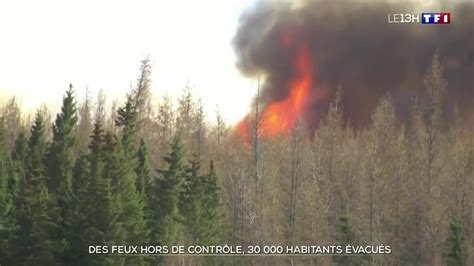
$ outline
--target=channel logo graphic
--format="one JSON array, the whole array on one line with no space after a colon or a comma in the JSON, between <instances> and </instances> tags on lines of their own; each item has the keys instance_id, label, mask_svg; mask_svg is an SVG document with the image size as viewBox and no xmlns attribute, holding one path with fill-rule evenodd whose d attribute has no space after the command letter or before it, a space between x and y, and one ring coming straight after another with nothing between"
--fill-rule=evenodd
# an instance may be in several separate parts
<instances>
[{"instance_id":1,"label":"channel logo graphic","mask_svg":"<svg viewBox=\"0 0 474 266\"><path fill-rule=\"evenodd\" d=\"M428 13L414 14L400 13L398 14L388 14L388 23L392 24L393 23L397 24L400 23L412 23L433 24L450 24L451 20L451 13Z\"/></svg>"},{"instance_id":2,"label":"channel logo graphic","mask_svg":"<svg viewBox=\"0 0 474 266\"><path fill-rule=\"evenodd\" d=\"M450 13L422 13L422 24L450 24Z\"/></svg>"}]
</instances>

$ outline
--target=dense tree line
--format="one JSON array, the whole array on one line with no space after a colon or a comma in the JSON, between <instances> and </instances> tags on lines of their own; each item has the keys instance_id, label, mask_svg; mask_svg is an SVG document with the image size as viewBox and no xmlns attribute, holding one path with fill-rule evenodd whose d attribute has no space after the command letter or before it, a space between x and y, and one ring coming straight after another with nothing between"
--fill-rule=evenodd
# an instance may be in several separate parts
<instances>
[{"instance_id":1,"label":"dense tree line","mask_svg":"<svg viewBox=\"0 0 474 266\"><path fill-rule=\"evenodd\" d=\"M20 111L14 99L7 104L0 126L0 210L0 264L5 265L156 265L164 262L161 257L119 256L92 256L88 254L88 245L168 245L177 244L184 239L196 244L220 244L221 202L217 175L211 160L209 169L200 169L201 160L198 156L188 162L180 134L175 134L165 150L164 163L155 171L150 164L148 146L138 129L147 126L146 113L143 109L149 89L149 64L146 59L143 63L137 88L131 91L122 107L118 108L114 120L114 130L107 128L102 105L98 106L93 119L91 100L87 97L81 107L77 106L72 86L66 91L61 110L51 127L51 136L47 132L46 108L39 109L30 128L26 133L27 125L21 126ZM12 117L16 119L15 123L6 122ZM214 258L209 258L208 263L214 263Z\"/></svg>"},{"instance_id":2,"label":"dense tree line","mask_svg":"<svg viewBox=\"0 0 474 266\"><path fill-rule=\"evenodd\" d=\"M449 120L443 111L446 83L443 78L443 69L435 55L431 68L427 70L425 85L426 97L412 100L410 120L398 121L390 95L383 97L373 114L371 123L358 129L344 119L344 107L338 92L315 131L307 130L298 122L291 131L272 138L260 135L258 120L260 111L255 101L252 125L245 140L233 133L217 110L214 123L207 121L201 102L194 97L191 86L187 85L176 103L169 97L163 97L154 108L150 98L151 68L148 60L143 61L136 87L127 94L123 103L115 102L107 107L105 95L101 92L94 103L89 94L78 103L72 85L65 93L61 110L54 120L44 105L31 117L22 115L18 101L13 97L3 108L0 127L0 265L156 265L160 264L211 265L286 265L290 264L325 265L471 265L473 261L474 200L473 127L465 124L457 112ZM88 255L88 245L169 245L182 244L276 245L357 244L391 245L392 254L340 257L271 257L193 258Z\"/></svg>"}]
</instances>

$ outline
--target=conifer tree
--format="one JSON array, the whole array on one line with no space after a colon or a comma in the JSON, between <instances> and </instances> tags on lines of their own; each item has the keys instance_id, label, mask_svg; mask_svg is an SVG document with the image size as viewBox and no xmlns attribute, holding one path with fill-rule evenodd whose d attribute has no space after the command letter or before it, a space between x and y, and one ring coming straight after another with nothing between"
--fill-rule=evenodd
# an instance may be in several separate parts
<instances>
[{"instance_id":1,"label":"conifer tree","mask_svg":"<svg viewBox=\"0 0 474 266\"><path fill-rule=\"evenodd\" d=\"M113 187L113 192L117 205L117 222L123 226L124 236L124 243L131 245L136 245L145 244L147 241L147 231L144 214L144 203L137 192L135 183L136 177L131 164L126 155L123 147L121 141L116 141L116 145L113 156L113 172L116 173L116 186ZM141 257L129 257L126 261L127 264L139 265L143 262Z\"/></svg>"},{"instance_id":2,"label":"conifer tree","mask_svg":"<svg viewBox=\"0 0 474 266\"><path fill-rule=\"evenodd\" d=\"M221 207L222 201L220 195L220 191L217 173L216 172L212 159L210 162L209 173L203 177L203 206L202 233L202 240L203 244L218 244L221 236L220 236L222 228L221 222L222 218L222 212Z\"/></svg>"},{"instance_id":3,"label":"conifer tree","mask_svg":"<svg viewBox=\"0 0 474 266\"><path fill-rule=\"evenodd\" d=\"M48 176L49 180L48 185L49 192L54 192L54 200L59 210L58 223L61 229L56 237L58 241L66 241L68 238L68 232L70 232L71 214L69 213L72 194L72 177L74 165L74 150L76 139L75 133L77 120L77 115L76 104L73 93L72 85L70 85L63 99L61 111L57 116L52 128L53 138L48 151L47 161L48 165ZM66 260L70 254L56 254Z\"/></svg>"},{"instance_id":4,"label":"conifer tree","mask_svg":"<svg viewBox=\"0 0 474 266\"><path fill-rule=\"evenodd\" d=\"M356 243L357 239L356 234L354 230L349 216L344 214L338 217L338 219L335 225L335 235L334 237L337 243L341 245L345 245L349 244L356 245L361 243ZM350 256L335 256L332 261L338 265L364 265L364 261L368 257Z\"/></svg>"},{"instance_id":5,"label":"conifer tree","mask_svg":"<svg viewBox=\"0 0 474 266\"><path fill-rule=\"evenodd\" d=\"M72 182L72 186L73 196L70 202L70 210L71 220L69 237L68 239L71 251L75 251L71 254L70 263L74 265L83 265L87 264L87 248L88 244L86 234L89 224L88 225L89 216L93 211L97 202L92 202L89 196L90 196L88 192L90 180L90 166L88 163L86 156L81 156L76 162L73 173ZM97 245L93 241L88 243L92 245Z\"/></svg>"},{"instance_id":6,"label":"conifer tree","mask_svg":"<svg viewBox=\"0 0 474 266\"><path fill-rule=\"evenodd\" d=\"M192 240L196 244L203 244L205 245L216 244L218 241L220 225L219 226L220 212L220 199L216 173L212 160L210 164L209 174L203 175L200 174L200 162L195 155L186 171L184 186L184 191L182 194L181 205L180 209L183 214L186 228Z\"/></svg>"},{"instance_id":7,"label":"conifer tree","mask_svg":"<svg viewBox=\"0 0 474 266\"><path fill-rule=\"evenodd\" d=\"M185 170L183 186L183 193L181 193L180 205L179 207L182 214L185 227L187 232L193 243L197 244L201 244L202 238L201 240L202 233L201 231L202 227L201 222L202 224L204 201L204 189L203 176L200 176L200 171L201 165L197 155L194 155Z\"/></svg>"},{"instance_id":8,"label":"conifer tree","mask_svg":"<svg viewBox=\"0 0 474 266\"><path fill-rule=\"evenodd\" d=\"M129 96L124 106L117 111L116 125L122 129L121 134L121 143L124 150L125 155L130 159L132 159L134 155L134 145L136 129L136 115L135 108L133 104L133 99Z\"/></svg>"},{"instance_id":9,"label":"conifer tree","mask_svg":"<svg viewBox=\"0 0 474 266\"><path fill-rule=\"evenodd\" d=\"M38 112L36 116L34 124L31 130L31 136L28 143L28 156L25 174L21 181L20 208L18 217L19 235L15 242L15 246L17 249L17 258L22 262L18 264L35 265L55 265L59 263L54 257L54 253L61 253L64 247L64 243L51 238L58 231L58 225L54 222L58 219L56 210L47 188L46 181L46 167L44 163L44 158L46 150L44 117L42 113Z\"/></svg>"},{"instance_id":10,"label":"conifer tree","mask_svg":"<svg viewBox=\"0 0 474 266\"><path fill-rule=\"evenodd\" d=\"M88 146L90 151L88 155L82 157L77 161L74 173L73 189L75 196L75 208L73 230L75 232L72 250L76 250L76 258L73 262L77 265L106 265L115 263L114 258L102 256L91 256L87 254L87 246L93 243L96 245L112 245L114 242L114 231L117 225L114 213L110 180L104 176L104 134L102 129L100 120L98 118L95 123L90 145Z\"/></svg>"},{"instance_id":11,"label":"conifer tree","mask_svg":"<svg viewBox=\"0 0 474 266\"><path fill-rule=\"evenodd\" d=\"M213 161L211 159L210 164L209 173L201 177L201 201L200 199L201 209L199 220L199 243L205 245L216 245L220 243L221 233L223 231L221 207L221 201L218 180ZM206 257L206 265L216 265L217 261L217 257Z\"/></svg>"},{"instance_id":12,"label":"conifer tree","mask_svg":"<svg viewBox=\"0 0 474 266\"><path fill-rule=\"evenodd\" d=\"M137 176L136 183L136 187L138 192L145 201L145 188L148 184L150 179L150 166L148 154L148 149L146 144L144 140L142 138L137 153L137 164L135 168L135 172Z\"/></svg>"},{"instance_id":13,"label":"conifer tree","mask_svg":"<svg viewBox=\"0 0 474 266\"><path fill-rule=\"evenodd\" d=\"M447 266L461 266L466 265L467 252L464 239L462 221L458 214L452 216L449 227L449 234L446 243L444 256L445 260Z\"/></svg>"},{"instance_id":14,"label":"conifer tree","mask_svg":"<svg viewBox=\"0 0 474 266\"><path fill-rule=\"evenodd\" d=\"M20 182L25 176L26 159L28 152L28 141L23 132L21 132L15 142L14 149L12 153L9 170L9 178L5 178L2 174L3 179L6 183L1 182L5 189L1 191L6 193L2 195L2 201L0 205L1 212L0 217L0 239L2 239L2 251L0 257L0 264L7 264L5 265L15 264L17 259L15 256L16 253L14 249L15 243L17 243L17 237L19 232L18 219L20 204Z\"/></svg>"},{"instance_id":15,"label":"conifer tree","mask_svg":"<svg viewBox=\"0 0 474 266\"><path fill-rule=\"evenodd\" d=\"M116 187L116 177L112 171L113 169L113 152L115 149L116 144L115 142L115 138L112 132L108 130L105 134L104 139L104 143L102 149L104 153L104 160L105 164L104 169L104 173L105 177L110 179L112 181L112 185Z\"/></svg>"},{"instance_id":16,"label":"conifer tree","mask_svg":"<svg viewBox=\"0 0 474 266\"><path fill-rule=\"evenodd\" d=\"M10 173L10 166L6 150L5 135L3 121L0 121L0 263L8 263L7 257L10 256L11 251L14 247L10 245L10 241L14 233L16 227L14 218L15 210L13 199L13 195L11 185L11 180L9 177Z\"/></svg>"},{"instance_id":17,"label":"conifer tree","mask_svg":"<svg viewBox=\"0 0 474 266\"><path fill-rule=\"evenodd\" d=\"M113 155L112 160L115 169L113 169L116 174L116 184L113 189L119 203L119 208L118 222L123 224L126 235L125 240L129 243L141 244L145 242L147 234L146 225L144 215L144 201L137 190L137 176L135 171L137 166L137 157L136 148L134 144L136 136L136 111L133 97L129 96L124 107L118 110L118 116L116 122L117 126L121 127L121 134L120 138L112 148Z\"/></svg>"},{"instance_id":18,"label":"conifer tree","mask_svg":"<svg viewBox=\"0 0 474 266\"><path fill-rule=\"evenodd\" d=\"M176 242L181 229L182 219L182 215L180 209L180 201L182 197L185 171L183 160L184 153L182 144L179 136L175 136L171 145L171 152L164 158L167 164L167 168L158 171L160 175L152 181L150 185L150 191L148 201L148 205L149 213L148 222L150 230L151 242L163 245L170 245Z\"/></svg>"},{"instance_id":19,"label":"conifer tree","mask_svg":"<svg viewBox=\"0 0 474 266\"><path fill-rule=\"evenodd\" d=\"M89 146L90 151L88 159L91 167L90 173L91 175L91 190L93 193L92 197L95 201L97 210L94 218L92 227L97 231L96 239L93 240L104 244L112 243L116 243L116 237L120 230L117 220L116 211L117 206L113 200L112 191L111 179L105 175L105 151L105 136L104 136L100 119L97 119L94 126L93 134L91 137L92 140Z\"/></svg>"},{"instance_id":20,"label":"conifer tree","mask_svg":"<svg viewBox=\"0 0 474 266\"><path fill-rule=\"evenodd\" d=\"M17 171L19 176L23 176L24 174L24 166L26 162L26 158L28 157L28 140L24 132L21 132L15 142L14 150L12 152L11 156L14 166L15 171Z\"/></svg>"},{"instance_id":21,"label":"conifer tree","mask_svg":"<svg viewBox=\"0 0 474 266\"><path fill-rule=\"evenodd\" d=\"M52 142L49 148L48 160L49 186L50 191L55 191L59 190L70 189L71 186L72 170L74 166L73 149L76 140L75 133L75 128L77 121L77 115L76 104L73 93L72 85L70 85L63 99L61 111L57 116L52 128L53 136Z\"/></svg>"},{"instance_id":22,"label":"conifer tree","mask_svg":"<svg viewBox=\"0 0 474 266\"><path fill-rule=\"evenodd\" d=\"M109 138L109 144L115 143L106 149L113 154L109 159L109 172L115 174L115 180L111 180L114 184L112 188L114 196L114 200L117 205L117 222L123 226L123 239L126 243L133 244L141 244L146 243L148 234L146 226L144 210L144 201L137 190L137 175L135 171L137 166L136 148L135 146L137 118L135 100L132 96L128 96L124 107L120 108L117 113L116 125L121 128L121 137L115 137L115 141L111 143ZM139 256L132 258L127 258L126 263L140 264L144 262Z\"/></svg>"}]
</instances>

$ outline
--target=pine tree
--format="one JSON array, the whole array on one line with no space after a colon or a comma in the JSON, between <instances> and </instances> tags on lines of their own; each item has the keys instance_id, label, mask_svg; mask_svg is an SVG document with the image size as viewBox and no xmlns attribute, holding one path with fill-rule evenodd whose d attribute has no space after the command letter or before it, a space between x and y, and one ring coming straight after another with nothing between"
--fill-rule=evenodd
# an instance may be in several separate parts
<instances>
[{"instance_id":1,"label":"pine tree","mask_svg":"<svg viewBox=\"0 0 474 266\"><path fill-rule=\"evenodd\" d=\"M28 152L28 141L23 132L20 132L15 142L14 149L12 153L9 174L10 178L6 179L7 183L3 183L6 189L2 197L3 201L0 206L2 216L0 218L3 222L0 222L0 238L5 242L2 242L2 247L3 253L0 257L0 264L4 264L8 265L12 264L16 264L15 250L14 247L19 233L18 218L20 203L20 182L25 176L26 159Z\"/></svg>"},{"instance_id":2,"label":"pine tree","mask_svg":"<svg viewBox=\"0 0 474 266\"><path fill-rule=\"evenodd\" d=\"M104 137L104 143L102 148L103 160L104 161L103 172L104 180L106 180L110 183L112 199L111 197L112 215L116 221L114 230L112 228L113 234L112 240L116 243L121 243L125 242L125 236L124 225L117 220L121 212L122 205L121 204L121 197L116 193L119 182L119 172L118 172L120 168L118 160L116 158L117 143L117 139L111 131L107 131Z\"/></svg>"},{"instance_id":3,"label":"pine tree","mask_svg":"<svg viewBox=\"0 0 474 266\"><path fill-rule=\"evenodd\" d=\"M222 202L220 194L220 189L217 174L212 159L210 162L209 173L203 177L203 193L204 197L203 200L202 237L202 242L205 244L218 244L221 236L222 224L221 226L222 214L221 206Z\"/></svg>"},{"instance_id":4,"label":"pine tree","mask_svg":"<svg viewBox=\"0 0 474 266\"><path fill-rule=\"evenodd\" d=\"M187 167L186 166L183 185L183 191L181 194L180 205L179 207L182 214L185 227L188 234L193 244L201 244L202 229L202 225L204 198L204 188L203 177L199 174L201 166L196 154L195 154Z\"/></svg>"},{"instance_id":5,"label":"pine tree","mask_svg":"<svg viewBox=\"0 0 474 266\"><path fill-rule=\"evenodd\" d=\"M120 212L118 216L118 221L123 224L126 235L125 242L137 244L145 243L147 238L146 222L144 216L144 206L145 202L142 198L137 190L137 176L135 171L137 166L137 156L135 144L137 116L136 111L136 106L133 98L129 96L124 107L118 110L118 116L116 122L117 126L121 127L121 135L114 148L113 146L113 154L112 161L114 165L116 174L116 184L113 189L116 197L117 195L120 208Z\"/></svg>"},{"instance_id":6,"label":"pine tree","mask_svg":"<svg viewBox=\"0 0 474 266\"><path fill-rule=\"evenodd\" d=\"M449 234L446 243L444 256L446 265L451 266L461 266L466 265L467 251L463 234L463 230L462 221L458 214L452 216L449 227Z\"/></svg>"},{"instance_id":7,"label":"pine tree","mask_svg":"<svg viewBox=\"0 0 474 266\"><path fill-rule=\"evenodd\" d=\"M137 164L135 168L135 172L137 176L136 183L136 187L138 192L145 201L145 189L149 182L150 178L150 165L148 155L148 149L146 144L144 140L142 138L137 153Z\"/></svg>"},{"instance_id":8,"label":"pine tree","mask_svg":"<svg viewBox=\"0 0 474 266\"><path fill-rule=\"evenodd\" d=\"M131 164L125 153L124 149L120 141L116 141L116 146L114 152L113 159L114 169L113 170L116 174L116 186L113 187L113 192L115 199L118 204L117 222L122 224L124 233L124 243L131 245L141 245L147 243L147 231L144 214L144 203L136 189L136 177ZM142 257L129 257L126 261L127 264L132 264L137 265L142 263Z\"/></svg>"},{"instance_id":9,"label":"pine tree","mask_svg":"<svg viewBox=\"0 0 474 266\"><path fill-rule=\"evenodd\" d=\"M31 130L31 136L28 142L28 155L25 174L21 181L20 204L21 205L18 216L19 235L15 242L15 246L17 249L17 258L23 262L17 264L38 265L55 265L59 262L52 256L63 251L64 243L51 238L58 231L58 227L55 223L58 218L53 202L48 192L46 184L46 167L44 163L44 158L46 150L44 117L42 113L38 112L36 116L34 124Z\"/></svg>"},{"instance_id":10,"label":"pine tree","mask_svg":"<svg viewBox=\"0 0 474 266\"><path fill-rule=\"evenodd\" d=\"M124 107L120 108L117 113L116 125L121 128L121 137L115 137L115 141L111 142L109 137L109 144L114 144L106 149L113 155L109 159L110 164L108 168L109 173L115 173L115 178L111 180L113 184L112 189L114 196L114 201L117 205L117 222L123 226L123 231L119 230L118 232L123 232L123 239L125 243L139 245L147 242L147 231L144 210L145 202L137 189L137 176L135 171L137 166L137 155L135 146L137 117L136 108L136 101L138 96L134 97L129 95ZM144 260L140 257L127 258L126 263L142 264Z\"/></svg>"},{"instance_id":11,"label":"pine tree","mask_svg":"<svg viewBox=\"0 0 474 266\"><path fill-rule=\"evenodd\" d=\"M11 165L10 170L11 176L9 184L9 189L12 194L12 198L17 202L21 179L25 176L26 165L28 156L28 140L24 132L20 132L17 139L15 141L14 149L11 154ZM18 204L15 205L18 207Z\"/></svg>"},{"instance_id":12,"label":"pine tree","mask_svg":"<svg viewBox=\"0 0 474 266\"><path fill-rule=\"evenodd\" d=\"M26 160L28 156L28 140L24 132L21 132L15 142L14 150L12 151L11 158L15 165L15 169L21 174L18 175L23 176L24 169L22 169L26 162Z\"/></svg>"},{"instance_id":13,"label":"pine tree","mask_svg":"<svg viewBox=\"0 0 474 266\"><path fill-rule=\"evenodd\" d=\"M70 231L71 215L69 212L72 195L72 177L74 165L74 149L76 141L75 133L77 120L76 104L73 93L72 85L70 85L63 99L63 104L60 112L57 116L52 128L53 136L52 142L49 148L47 157L49 182L48 183L49 192L54 192L54 199L59 211L58 222L61 228L56 237L58 241L65 241L69 238L68 233ZM55 254L65 260L75 252L71 250L63 254Z\"/></svg>"},{"instance_id":14,"label":"pine tree","mask_svg":"<svg viewBox=\"0 0 474 266\"><path fill-rule=\"evenodd\" d=\"M183 162L184 150L179 136L175 136L171 145L171 152L164 158L167 164L167 168L162 170L158 170L159 176L150 183L148 203L149 214L148 215L148 222L150 230L150 242L162 245L171 245L177 241L183 220L181 212L179 208L184 188L184 180L185 170Z\"/></svg>"},{"instance_id":15,"label":"pine tree","mask_svg":"<svg viewBox=\"0 0 474 266\"><path fill-rule=\"evenodd\" d=\"M334 238L339 245L347 245L349 244L356 245L361 243L356 243L357 239L356 235L354 230L349 216L342 214L338 219L335 225L335 234ZM364 260L366 260L366 257L352 256L335 256L332 261L338 265L364 265Z\"/></svg>"},{"instance_id":16,"label":"pine tree","mask_svg":"<svg viewBox=\"0 0 474 266\"><path fill-rule=\"evenodd\" d=\"M77 115L76 104L73 93L72 85L70 85L64 97L61 112L57 116L52 128L53 134L53 139L49 149L48 159L49 187L50 191L65 190L69 190L71 186L71 182L72 170L74 166L73 149L76 140L75 133L75 129L78 118Z\"/></svg>"},{"instance_id":17,"label":"pine tree","mask_svg":"<svg viewBox=\"0 0 474 266\"><path fill-rule=\"evenodd\" d=\"M335 226L336 226L335 238L338 243L345 244L352 244L355 239L355 234L351 224L350 219L347 215L341 215L338 220Z\"/></svg>"},{"instance_id":18,"label":"pine tree","mask_svg":"<svg viewBox=\"0 0 474 266\"><path fill-rule=\"evenodd\" d=\"M5 135L3 121L0 121L0 264L9 262L8 259L14 246L11 245L11 240L16 228L14 217L15 213L14 198L14 189L12 186L12 179L9 177L11 173L10 169L10 165L6 150Z\"/></svg>"},{"instance_id":19,"label":"pine tree","mask_svg":"<svg viewBox=\"0 0 474 266\"><path fill-rule=\"evenodd\" d=\"M96 242L87 242L86 232L89 226L88 222L90 218L90 215L96 207L97 202L92 202L89 192L90 175L90 166L86 157L84 155L77 159L73 172L72 185L73 196L70 202L70 208L73 210L70 211L71 219L69 238L68 238L71 251L75 251L71 254L70 263L74 265L87 265L87 248L88 244L96 245Z\"/></svg>"},{"instance_id":20,"label":"pine tree","mask_svg":"<svg viewBox=\"0 0 474 266\"><path fill-rule=\"evenodd\" d=\"M206 245L216 245L220 243L221 238L221 234L223 230L222 221L221 202L218 179L212 159L210 163L209 173L202 177L202 195L202 201L201 199L202 209L201 216L199 220L200 228L200 243ZM206 265L216 265L217 261L217 257L206 257Z\"/></svg>"},{"instance_id":21,"label":"pine tree","mask_svg":"<svg viewBox=\"0 0 474 266\"><path fill-rule=\"evenodd\" d=\"M117 126L122 128L121 141L122 146L124 150L124 154L130 159L131 159L135 156L134 152L134 148L136 128L136 112L135 108L133 104L133 99L129 96L124 106L117 111L117 115L116 124Z\"/></svg>"},{"instance_id":22,"label":"pine tree","mask_svg":"<svg viewBox=\"0 0 474 266\"><path fill-rule=\"evenodd\" d=\"M104 136L99 118L95 123L90 145L89 146L89 154L81 157L76 163L73 182L73 189L75 197L74 206L75 212L72 226L74 234L74 241L71 241L71 249L75 251L76 258L74 260L74 265L107 265L116 262L113 257L97 256L91 256L87 254L87 249L91 242L95 245L112 245L114 242L114 231L117 225L114 213L114 208L110 180L104 176Z\"/></svg>"},{"instance_id":23,"label":"pine tree","mask_svg":"<svg viewBox=\"0 0 474 266\"><path fill-rule=\"evenodd\" d=\"M180 208L184 218L184 223L193 243L207 245L216 244L218 241L220 225L219 226L220 212L220 198L216 172L212 160L210 164L209 174L203 175L200 174L200 163L196 155L194 156L186 170L185 179Z\"/></svg>"}]
</instances>

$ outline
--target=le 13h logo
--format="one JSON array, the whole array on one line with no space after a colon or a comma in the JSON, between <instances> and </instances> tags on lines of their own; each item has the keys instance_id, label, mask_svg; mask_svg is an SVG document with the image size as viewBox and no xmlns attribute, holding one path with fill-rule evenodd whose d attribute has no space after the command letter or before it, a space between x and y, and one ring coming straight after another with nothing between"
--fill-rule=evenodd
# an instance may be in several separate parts
<instances>
[{"instance_id":1,"label":"le 13h logo","mask_svg":"<svg viewBox=\"0 0 474 266\"><path fill-rule=\"evenodd\" d=\"M428 13L414 14L400 13L398 14L388 14L388 23L411 23L434 24L450 24L451 20L451 13Z\"/></svg>"}]
</instances>

